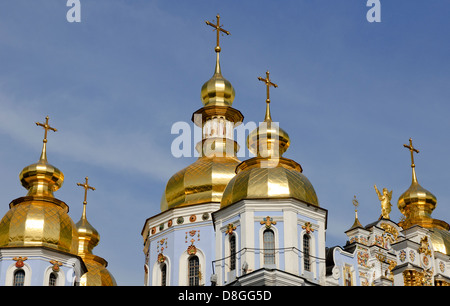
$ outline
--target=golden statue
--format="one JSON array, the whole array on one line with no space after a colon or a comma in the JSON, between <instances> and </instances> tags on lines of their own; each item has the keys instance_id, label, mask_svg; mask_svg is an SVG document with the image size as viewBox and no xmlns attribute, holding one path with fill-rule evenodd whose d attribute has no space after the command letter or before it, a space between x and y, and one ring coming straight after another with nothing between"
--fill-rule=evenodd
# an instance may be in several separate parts
<instances>
[{"instance_id":1,"label":"golden statue","mask_svg":"<svg viewBox=\"0 0 450 306\"><path fill-rule=\"evenodd\" d=\"M380 219L382 218L386 219L390 219L389 214L391 211L392 204L390 202L392 198L392 190L390 191L389 192L387 188L383 188L383 192L381 193L378 189L376 185L374 185L375 190L381 203L382 213L380 217Z\"/></svg>"}]
</instances>

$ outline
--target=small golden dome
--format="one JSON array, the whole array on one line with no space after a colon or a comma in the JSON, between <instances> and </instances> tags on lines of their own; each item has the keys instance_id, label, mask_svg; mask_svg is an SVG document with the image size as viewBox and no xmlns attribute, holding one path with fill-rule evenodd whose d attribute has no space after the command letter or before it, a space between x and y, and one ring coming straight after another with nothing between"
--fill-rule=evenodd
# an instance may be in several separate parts
<instances>
[{"instance_id":1,"label":"small golden dome","mask_svg":"<svg viewBox=\"0 0 450 306\"><path fill-rule=\"evenodd\" d=\"M403 215L411 217L415 216L430 217L433 210L435 209L437 201L435 196L430 192L424 188L418 183L417 179L414 179L412 183L408 189L399 197L398 202L398 207L400 211Z\"/></svg>"},{"instance_id":2,"label":"small golden dome","mask_svg":"<svg viewBox=\"0 0 450 306\"><path fill-rule=\"evenodd\" d=\"M309 180L302 173L302 169L299 164L292 160L282 157L282 155L288 148L290 144L290 140L288 134L272 122L270 111L270 101L268 97L267 102L265 120L261 123L259 127L250 133L247 139L247 144L250 151L257 156L239 164L236 170L236 175L229 183L224 191L221 203L221 208L225 207L244 199L262 199L285 198L293 198L319 207L319 204L315 190Z\"/></svg>"},{"instance_id":3,"label":"small golden dome","mask_svg":"<svg viewBox=\"0 0 450 306\"><path fill-rule=\"evenodd\" d=\"M211 79L204 83L201 89L201 99L204 106L209 106L213 105L220 106L231 106L234 100L235 95L235 91L231 83L222 76L220 67L219 58L219 52L217 52L217 55L215 71Z\"/></svg>"},{"instance_id":4,"label":"small golden dome","mask_svg":"<svg viewBox=\"0 0 450 306\"><path fill-rule=\"evenodd\" d=\"M62 185L64 180L64 176L62 172L57 168L50 164L44 159L41 158L38 162L30 165L24 168L21 172L19 176L22 186L28 190L28 196L35 195L44 196L48 196L53 197L53 192L59 189Z\"/></svg>"},{"instance_id":5,"label":"small golden dome","mask_svg":"<svg viewBox=\"0 0 450 306\"><path fill-rule=\"evenodd\" d=\"M214 202L220 203L223 192L229 181L234 177L236 166L240 163L237 158L230 156L225 156L221 157L217 156L203 156L198 158L195 162L173 175L169 180L166 186L165 192L161 201L161 211L176 207L180 207L198 204Z\"/></svg>"}]
</instances>

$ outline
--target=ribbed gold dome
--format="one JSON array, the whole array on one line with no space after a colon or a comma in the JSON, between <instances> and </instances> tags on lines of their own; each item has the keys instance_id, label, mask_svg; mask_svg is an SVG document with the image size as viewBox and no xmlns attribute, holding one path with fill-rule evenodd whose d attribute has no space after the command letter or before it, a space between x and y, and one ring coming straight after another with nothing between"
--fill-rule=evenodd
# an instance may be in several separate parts
<instances>
[{"instance_id":1,"label":"ribbed gold dome","mask_svg":"<svg viewBox=\"0 0 450 306\"><path fill-rule=\"evenodd\" d=\"M220 67L219 58L219 52L217 52L217 57L215 71L211 79L204 83L201 89L201 99L204 106L209 106L213 105L220 106L231 106L234 100L235 96L235 91L231 83L222 76Z\"/></svg>"},{"instance_id":2,"label":"ribbed gold dome","mask_svg":"<svg viewBox=\"0 0 450 306\"><path fill-rule=\"evenodd\" d=\"M27 196L16 199L10 203L10 209L5 215L0 223L0 247L35 246L44 246L75 254L77 253L78 236L75 224L68 214L69 208L64 202L54 198L53 193L62 186L64 177L62 172L47 162L45 154L42 154L39 162L31 165L24 168L20 174L20 179L23 185L28 191Z\"/></svg>"},{"instance_id":3,"label":"ribbed gold dome","mask_svg":"<svg viewBox=\"0 0 450 306\"><path fill-rule=\"evenodd\" d=\"M293 198L315 206L319 206L318 198L314 189L308 178L301 173L301 167L295 161L281 157L278 163L271 164L265 159L256 157L242 163L238 166L237 173L235 177L231 179L224 192L221 203L221 208L225 207L244 199L263 199L286 198Z\"/></svg>"},{"instance_id":4,"label":"ribbed gold dome","mask_svg":"<svg viewBox=\"0 0 450 306\"><path fill-rule=\"evenodd\" d=\"M78 242L78 234L74 223L68 214L68 206L63 202L52 197L40 196L28 196L17 199L10 203L10 209L1 220L0 225L0 247L12 247L43 246L53 248L62 251L77 254Z\"/></svg>"},{"instance_id":5,"label":"ribbed gold dome","mask_svg":"<svg viewBox=\"0 0 450 306\"><path fill-rule=\"evenodd\" d=\"M220 203L223 192L229 181L234 177L236 167L239 163L238 159L234 157L202 156L193 163L175 174L170 178L166 186L165 192L161 201L161 211L176 207L180 207L198 204L213 202Z\"/></svg>"},{"instance_id":6,"label":"ribbed gold dome","mask_svg":"<svg viewBox=\"0 0 450 306\"><path fill-rule=\"evenodd\" d=\"M430 192L421 186L415 178L412 183L408 189L399 197L398 202L398 207L401 213L409 218L431 218L431 212L435 209L437 201L435 196Z\"/></svg>"}]
</instances>

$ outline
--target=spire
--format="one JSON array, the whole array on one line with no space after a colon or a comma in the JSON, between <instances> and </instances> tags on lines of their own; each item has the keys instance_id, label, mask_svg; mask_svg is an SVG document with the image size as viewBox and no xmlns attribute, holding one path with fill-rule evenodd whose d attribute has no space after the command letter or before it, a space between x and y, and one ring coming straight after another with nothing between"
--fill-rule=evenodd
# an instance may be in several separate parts
<instances>
[{"instance_id":1,"label":"spire","mask_svg":"<svg viewBox=\"0 0 450 306\"><path fill-rule=\"evenodd\" d=\"M357 208L359 205L359 203L356 197L356 195L354 195L354 200L353 198L352 202L355 207L355 220L351 228L349 229L352 229L358 227L363 227L360 222L358 218L357 209Z\"/></svg>"}]
</instances>

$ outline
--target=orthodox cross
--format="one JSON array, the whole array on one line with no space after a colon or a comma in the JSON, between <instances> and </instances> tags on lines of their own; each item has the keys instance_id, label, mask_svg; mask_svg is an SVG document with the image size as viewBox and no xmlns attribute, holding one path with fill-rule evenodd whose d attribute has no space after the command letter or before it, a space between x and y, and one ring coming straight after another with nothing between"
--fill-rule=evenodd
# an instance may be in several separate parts
<instances>
[{"instance_id":1,"label":"orthodox cross","mask_svg":"<svg viewBox=\"0 0 450 306\"><path fill-rule=\"evenodd\" d=\"M48 124L49 119L48 115L46 118L46 122L44 123L42 123L36 122L36 125L39 126L43 127L45 131L44 138L43 142L46 143L47 141L47 134L48 130L51 130L55 132L58 130L52 127Z\"/></svg>"},{"instance_id":2,"label":"orthodox cross","mask_svg":"<svg viewBox=\"0 0 450 306\"><path fill-rule=\"evenodd\" d=\"M415 166L414 162L414 158L413 154L414 152L419 153L419 149L418 151L417 149L413 147L412 143L412 139L410 137L409 142L411 144L407 145L405 144L403 145L404 147L409 149L411 153L411 167L414 168Z\"/></svg>"},{"instance_id":3,"label":"orthodox cross","mask_svg":"<svg viewBox=\"0 0 450 306\"><path fill-rule=\"evenodd\" d=\"M270 103L270 86L272 86L277 89L278 85L272 82L269 77L269 71L267 71L266 74L266 78L258 77L258 81L259 80L265 83L267 88L267 97L266 102L269 103Z\"/></svg>"},{"instance_id":4,"label":"orthodox cross","mask_svg":"<svg viewBox=\"0 0 450 306\"><path fill-rule=\"evenodd\" d=\"M205 21L207 25L212 26L216 31L216 36L217 40L215 50L216 52L220 52L221 50L219 43L219 37L220 32L222 32L228 35L230 35L230 32L222 28L222 27L220 24L220 18L219 14L217 14L216 19L217 19L217 23L215 24L209 21Z\"/></svg>"},{"instance_id":5,"label":"orthodox cross","mask_svg":"<svg viewBox=\"0 0 450 306\"><path fill-rule=\"evenodd\" d=\"M88 184L88 177L85 178L85 182L84 184L78 183L76 184L79 186L83 187L85 190L84 200L83 204L86 205L87 203L87 193L88 189L95 190L95 188L89 185Z\"/></svg>"}]
</instances>

